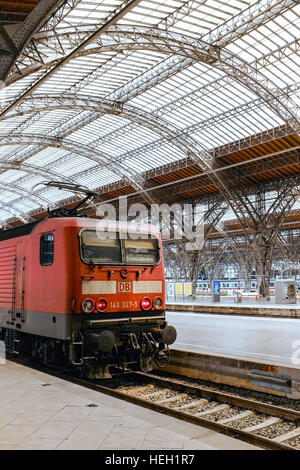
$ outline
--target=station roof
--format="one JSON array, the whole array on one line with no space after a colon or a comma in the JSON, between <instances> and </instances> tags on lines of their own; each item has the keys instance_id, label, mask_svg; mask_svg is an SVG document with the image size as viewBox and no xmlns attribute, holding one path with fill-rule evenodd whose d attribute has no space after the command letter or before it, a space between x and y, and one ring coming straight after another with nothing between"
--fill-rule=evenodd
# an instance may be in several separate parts
<instances>
[{"instance_id":1,"label":"station roof","mask_svg":"<svg viewBox=\"0 0 300 470\"><path fill-rule=\"evenodd\" d=\"M2 24L14 24L23 22L31 12L37 4L39 0L2 0L0 4L0 16Z\"/></svg>"},{"instance_id":2,"label":"station roof","mask_svg":"<svg viewBox=\"0 0 300 470\"><path fill-rule=\"evenodd\" d=\"M75 201L74 194L40 184L47 180L71 182L99 192L99 200L110 200L120 195L146 192L152 194L150 188L167 189L169 201L181 201L216 193L220 190L209 176L216 171L215 163L236 173L248 183L262 182L299 174L299 46L300 4L294 0L234 0L229 3L219 0L118 1L66 0L41 2L4 2L4 7L14 3L16 13L22 5L29 14L24 21L22 41L19 30L2 22L2 75L5 84L0 93L0 224L14 224L16 220L30 222L46 210L62 203ZM14 62L5 54L10 38L16 47Z\"/></svg>"}]
</instances>

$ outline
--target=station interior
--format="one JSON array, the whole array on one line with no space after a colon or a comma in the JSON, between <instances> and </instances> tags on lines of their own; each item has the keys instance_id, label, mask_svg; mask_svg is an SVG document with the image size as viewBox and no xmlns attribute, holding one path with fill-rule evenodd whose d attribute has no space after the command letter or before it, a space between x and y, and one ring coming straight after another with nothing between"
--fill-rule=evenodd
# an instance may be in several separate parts
<instances>
[{"instance_id":1,"label":"station interior","mask_svg":"<svg viewBox=\"0 0 300 470\"><path fill-rule=\"evenodd\" d=\"M54 0L2 0L0 10L0 450L97 450L115 460L124 451L167 451L183 456L205 450L300 450L300 6L298 0Z\"/></svg>"}]
</instances>

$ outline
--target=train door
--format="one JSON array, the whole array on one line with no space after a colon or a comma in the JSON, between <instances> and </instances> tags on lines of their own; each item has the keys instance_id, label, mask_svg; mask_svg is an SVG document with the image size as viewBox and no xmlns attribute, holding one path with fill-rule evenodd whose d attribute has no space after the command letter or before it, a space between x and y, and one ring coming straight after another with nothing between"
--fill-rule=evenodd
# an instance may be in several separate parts
<instances>
[{"instance_id":1,"label":"train door","mask_svg":"<svg viewBox=\"0 0 300 470\"><path fill-rule=\"evenodd\" d=\"M12 320L13 304L14 306L13 299L15 276L16 248L16 247L14 245L10 246L0 247L0 301L1 305L7 309L8 315L8 320Z\"/></svg>"},{"instance_id":2,"label":"train door","mask_svg":"<svg viewBox=\"0 0 300 470\"><path fill-rule=\"evenodd\" d=\"M25 320L24 302L25 298L25 254L24 243L22 242L17 244L15 265L15 276L14 297L15 314L16 318L24 322Z\"/></svg>"}]
</instances>

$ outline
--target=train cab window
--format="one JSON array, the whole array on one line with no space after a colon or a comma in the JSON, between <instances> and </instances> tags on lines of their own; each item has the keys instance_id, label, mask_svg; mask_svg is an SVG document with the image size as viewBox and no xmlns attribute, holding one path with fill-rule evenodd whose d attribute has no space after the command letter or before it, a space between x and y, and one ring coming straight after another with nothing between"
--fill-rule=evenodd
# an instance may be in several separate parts
<instances>
[{"instance_id":1,"label":"train cab window","mask_svg":"<svg viewBox=\"0 0 300 470\"><path fill-rule=\"evenodd\" d=\"M53 264L54 258L54 234L52 233L46 233L48 234L43 234L40 239L40 264L43 266L49 266Z\"/></svg>"},{"instance_id":2,"label":"train cab window","mask_svg":"<svg viewBox=\"0 0 300 470\"><path fill-rule=\"evenodd\" d=\"M83 261L89 264L122 264L122 256L120 240L117 232L97 232L94 230L84 230L81 235L81 252Z\"/></svg>"},{"instance_id":3,"label":"train cab window","mask_svg":"<svg viewBox=\"0 0 300 470\"><path fill-rule=\"evenodd\" d=\"M150 234L147 239L143 238L134 240L129 238L124 240L125 258L125 264L138 264L155 265L159 263L160 257L159 246L159 242L157 238L152 238Z\"/></svg>"}]
</instances>

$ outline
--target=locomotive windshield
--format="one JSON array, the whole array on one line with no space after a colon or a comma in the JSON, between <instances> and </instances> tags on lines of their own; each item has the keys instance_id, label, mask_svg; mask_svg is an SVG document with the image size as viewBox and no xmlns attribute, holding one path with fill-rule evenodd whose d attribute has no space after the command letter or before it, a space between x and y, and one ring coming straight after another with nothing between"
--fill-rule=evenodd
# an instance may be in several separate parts
<instances>
[{"instance_id":1,"label":"locomotive windshield","mask_svg":"<svg viewBox=\"0 0 300 470\"><path fill-rule=\"evenodd\" d=\"M116 233L113 234L114 238L113 237L109 238L109 233L107 234L107 238L101 238L97 236L97 232L93 230L86 230L82 232L81 239L82 258L86 262L92 264L121 264L122 262L121 246L120 241Z\"/></svg>"},{"instance_id":2,"label":"locomotive windshield","mask_svg":"<svg viewBox=\"0 0 300 470\"><path fill-rule=\"evenodd\" d=\"M159 262L159 253L158 238L152 239L149 235L149 239L139 239L135 240L127 239L124 240L125 254L125 264L145 264L154 265Z\"/></svg>"},{"instance_id":3,"label":"locomotive windshield","mask_svg":"<svg viewBox=\"0 0 300 470\"><path fill-rule=\"evenodd\" d=\"M81 231L81 252L82 260L89 264L102 264L107 265L111 264L144 265L155 265L159 263L160 257L159 241L157 237L153 238L151 234L143 234L143 238L137 239L131 239L130 235L124 240L120 239L118 232L106 232L103 238L94 230L86 230Z\"/></svg>"}]
</instances>

